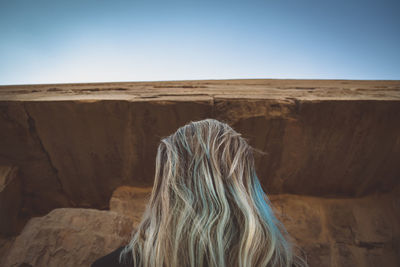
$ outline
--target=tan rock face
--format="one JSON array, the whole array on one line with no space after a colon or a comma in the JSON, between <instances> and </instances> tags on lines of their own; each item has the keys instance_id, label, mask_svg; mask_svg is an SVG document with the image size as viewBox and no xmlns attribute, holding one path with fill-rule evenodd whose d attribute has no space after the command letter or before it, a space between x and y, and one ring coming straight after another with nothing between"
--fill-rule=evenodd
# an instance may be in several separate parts
<instances>
[{"instance_id":1,"label":"tan rock face","mask_svg":"<svg viewBox=\"0 0 400 267\"><path fill-rule=\"evenodd\" d=\"M118 213L128 217L133 221L133 227L135 230L141 220L144 211L148 202L152 189L152 187L143 188L131 187L127 186L123 186L116 189L113 194L110 201L110 210Z\"/></svg>"},{"instance_id":2,"label":"tan rock face","mask_svg":"<svg viewBox=\"0 0 400 267\"><path fill-rule=\"evenodd\" d=\"M289 195L271 195L270 198L277 215L285 226L297 245L306 255L310 266L377 266L379 261L384 262L384 266L400 266L400 244L397 240L400 240L400 198L398 193L347 199L329 199Z\"/></svg>"},{"instance_id":3,"label":"tan rock face","mask_svg":"<svg viewBox=\"0 0 400 267\"><path fill-rule=\"evenodd\" d=\"M8 255L8 251L9 251L15 239L14 237L12 238L8 237L10 238L0 238L0 266L2 266L4 265L3 262L7 255Z\"/></svg>"},{"instance_id":4,"label":"tan rock face","mask_svg":"<svg viewBox=\"0 0 400 267\"><path fill-rule=\"evenodd\" d=\"M353 81L261 80L228 80L224 81L198 81L135 83L75 84L18 86L0 86L0 166L18 169L18 175L0 191L0 255L8 255L6 263L11 266L27 263L36 266L85 266L93 259L106 253L123 243L140 220L153 179L156 150L160 139L169 135L188 122L208 118L213 118L226 122L248 139L252 146L267 153L256 158L258 176L276 208L278 214L299 246L306 254L312 266L399 266L399 236L400 192L392 190L400 187L400 81ZM47 216L32 219L15 241L15 237L3 238L19 230L31 216L43 216L49 212ZM115 212L75 209L56 209L62 207L109 208ZM119 228L117 221L123 221L124 229L120 234L112 231Z\"/></svg>"},{"instance_id":5,"label":"tan rock face","mask_svg":"<svg viewBox=\"0 0 400 267\"><path fill-rule=\"evenodd\" d=\"M90 209L70 209L63 208L54 210L44 217L34 218L29 221L22 232L16 239L3 260L0 266L52 266L56 267L61 266L88 266L98 258L127 243L131 234L132 226L132 222L129 218L110 211L102 211Z\"/></svg>"},{"instance_id":6,"label":"tan rock face","mask_svg":"<svg viewBox=\"0 0 400 267\"><path fill-rule=\"evenodd\" d=\"M311 267L338 266L377 266L380 262L389 267L400 265L400 242L400 196L396 193L349 199L329 199L291 195L269 195L274 211L289 233L297 252L303 256ZM23 263L35 266L87 266L96 259L123 245L128 243L132 231L138 224L147 204L151 188L137 188L124 186L119 188L114 192L110 202L111 211L101 211L89 209L56 209L44 217L31 219L21 234L17 237L12 246L8 243L3 250L3 266L18 266Z\"/></svg>"},{"instance_id":7,"label":"tan rock face","mask_svg":"<svg viewBox=\"0 0 400 267\"><path fill-rule=\"evenodd\" d=\"M319 266L377 266L379 261L385 262L385 266L398 266L400 262L400 242L400 192L394 192L390 194L377 195L359 198L333 199L282 194L270 196L274 211L289 233L298 253L305 256L310 267ZM114 193L110 203L111 210L132 218L138 223L148 201L148 196L151 192L151 188L137 188L124 186L117 189Z\"/></svg>"},{"instance_id":8,"label":"tan rock face","mask_svg":"<svg viewBox=\"0 0 400 267\"><path fill-rule=\"evenodd\" d=\"M20 224L18 216L22 206L22 189L20 177L18 175L18 169L14 166L0 166L0 236L9 236L14 235L20 231L21 224Z\"/></svg>"},{"instance_id":9,"label":"tan rock face","mask_svg":"<svg viewBox=\"0 0 400 267\"><path fill-rule=\"evenodd\" d=\"M23 185L24 207L23 212L28 217L33 215L44 214L57 207L84 207L107 208L112 192L120 185L151 186L154 174L154 162L157 146L161 138L173 133L178 128L193 120L214 118L227 122L246 137L253 146L269 154L257 158L257 170L262 183L269 193L283 194L288 193L318 196L361 196L376 192L388 191L399 183L400 133L400 83L396 81L348 81L235 80L231 81L195 81L179 82L12 86L0 87L0 164L16 166L20 169L20 174Z\"/></svg>"},{"instance_id":10,"label":"tan rock face","mask_svg":"<svg viewBox=\"0 0 400 267\"><path fill-rule=\"evenodd\" d=\"M28 116L23 105L19 102L4 102L0 101L0 149L1 153L0 158L0 165L15 166L18 168L18 177L21 181L22 185L23 207L21 211L25 217L29 217L33 214L44 214L55 208L60 207L70 206L71 204L65 195L57 175L57 171L52 163L51 158L38 135L35 123L32 117Z\"/></svg>"}]
</instances>

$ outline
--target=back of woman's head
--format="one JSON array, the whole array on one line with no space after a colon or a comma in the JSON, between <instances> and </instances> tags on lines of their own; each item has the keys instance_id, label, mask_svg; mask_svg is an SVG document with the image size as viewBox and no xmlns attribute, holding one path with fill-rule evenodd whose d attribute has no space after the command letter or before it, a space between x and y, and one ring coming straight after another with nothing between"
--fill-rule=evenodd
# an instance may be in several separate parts
<instances>
[{"instance_id":1,"label":"back of woman's head","mask_svg":"<svg viewBox=\"0 0 400 267\"><path fill-rule=\"evenodd\" d=\"M148 206L142 220L129 245L121 255L121 261L131 250L134 266L201 266L291 266L293 262L292 248L286 240L286 231L273 214L267 197L261 187L255 171L253 154L255 150L236 132L228 125L213 119L192 122L180 128L173 134L161 140L157 153L154 185Z\"/></svg>"}]
</instances>

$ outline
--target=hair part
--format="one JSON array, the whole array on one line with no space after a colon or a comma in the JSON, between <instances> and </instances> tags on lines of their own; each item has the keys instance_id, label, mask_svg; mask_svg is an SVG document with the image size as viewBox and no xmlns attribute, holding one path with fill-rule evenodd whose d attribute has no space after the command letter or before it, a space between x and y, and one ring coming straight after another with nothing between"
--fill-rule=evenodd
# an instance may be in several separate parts
<instances>
[{"instance_id":1,"label":"hair part","mask_svg":"<svg viewBox=\"0 0 400 267\"><path fill-rule=\"evenodd\" d=\"M275 216L271 208L271 204L263 190L256 174L253 155L256 150L249 145L245 139L228 125L213 119L207 119L190 123L180 128L173 134L161 140L157 150L154 185L151 196L142 220L128 245L120 254L120 261L132 260L134 266L154 267L165 266L213 266L217 267L232 266L284 266L288 267L297 262L285 229ZM128 252L132 252L131 259L127 258Z\"/></svg>"}]
</instances>

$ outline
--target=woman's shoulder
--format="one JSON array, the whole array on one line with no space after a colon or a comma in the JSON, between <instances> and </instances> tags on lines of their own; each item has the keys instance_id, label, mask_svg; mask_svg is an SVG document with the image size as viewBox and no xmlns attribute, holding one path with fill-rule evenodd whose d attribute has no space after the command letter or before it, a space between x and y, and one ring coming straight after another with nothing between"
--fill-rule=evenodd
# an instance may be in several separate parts
<instances>
[{"instance_id":1,"label":"woman's shoulder","mask_svg":"<svg viewBox=\"0 0 400 267\"><path fill-rule=\"evenodd\" d=\"M91 267L129 267L132 265L124 264L120 263L119 260L120 254L125 247L126 246L123 246L116 249L110 253L98 259L94 262L92 263Z\"/></svg>"}]
</instances>

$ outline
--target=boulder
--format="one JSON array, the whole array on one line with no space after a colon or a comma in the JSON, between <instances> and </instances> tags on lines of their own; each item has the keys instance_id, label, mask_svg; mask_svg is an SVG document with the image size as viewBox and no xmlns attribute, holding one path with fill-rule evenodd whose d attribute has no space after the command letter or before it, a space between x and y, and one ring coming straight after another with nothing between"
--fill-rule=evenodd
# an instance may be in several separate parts
<instances>
[{"instance_id":1,"label":"boulder","mask_svg":"<svg viewBox=\"0 0 400 267\"><path fill-rule=\"evenodd\" d=\"M310 266L377 266L379 261L384 262L384 266L400 266L400 242L400 194L395 191L388 194L381 194L359 198L323 198L292 195L271 195L270 199L276 214L287 230L291 237L299 254L304 254Z\"/></svg>"},{"instance_id":2,"label":"boulder","mask_svg":"<svg viewBox=\"0 0 400 267\"><path fill-rule=\"evenodd\" d=\"M386 267L399 266L400 232L400 195L397 190L392 193L375 195L359 198L320 198L285 194L269 196L274 212L287 230L296 252L306 259L310 267L363 266L375 266L382 261ZM43 217L31 219L20 234L10 246L10 240L6 240L0 249L0 253L6 255L0 265L8 267L25 265L30 266L88 266L96 259L129 242L133 230L140 221L148 200L152 188L139 188L123 186L115 190L110 201L111 211L102 211L90 209L56 209Z\"/></svg>"},{"instance_id":3,"label":"boulder","mask_svg":"<svg viewBox=\"0 0 400 267\"><path fill-rule=\"evenodd\" d=\"M71 266L88 266L98 258L107 254L119 247L128 243L132 229L132 221L130 218L111 211L104 211L89 209L59 208L52 211L44 217L32 218L26 225L22 232L14 241L1 265L6 267L29 266L44 266L48 267Z\"/></svg>"},{"instance_id":4,"label":"boulder","mask_svg":"<svg viewBox=\"0 0 400 267\"><path fill-rule=\"evenodd\" d=\"M143 214L148 203L149 198L153 187L140 188L136 187L125 186L121 186L114 191L112 196L110 200L110 210L118 213L128 217L133 221L133 228L136 228L140 222Z\"/></svg>"}]
</instances>

